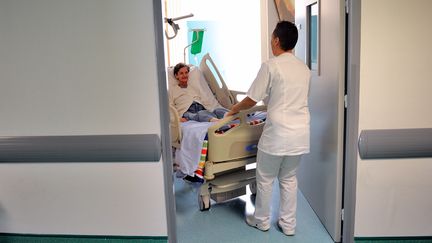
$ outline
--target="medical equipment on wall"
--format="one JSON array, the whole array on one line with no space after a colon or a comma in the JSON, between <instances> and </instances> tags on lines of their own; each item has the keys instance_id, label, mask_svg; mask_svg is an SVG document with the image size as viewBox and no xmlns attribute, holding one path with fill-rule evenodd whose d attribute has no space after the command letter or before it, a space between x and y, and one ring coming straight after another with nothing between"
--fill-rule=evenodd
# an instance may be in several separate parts
<instances>
[{"instance_id":1,"label":"medical equipment on wall","mask_svg":"<svg viewBox=\"0 0 432 243\"><path fill-rule=\"evenodd\" d=\"M203 40L204 34L205 29L193 29L189 31L191 31L193 32L192 36L192 40L191 44L187 45L184 49L184 63L186 63L186 51L188 47L191 47L191 54L195 55L201 53Z\"/></svg>"},{"instance_id":2,"label":"medical equipment on wall","mask_svg":"<svg viewBox=\"0 0 432 243\"><path fill-rule=\"evenodd\" d=\"M191 14L178 17L174 18L164 18L165 23L168 23L172 28L174 32L174 35L170 37L165 29L165 35L168 40L175 38L179 29L180 29L179 25L174 22L175 21L191 17L195 16L191 13Z\"/></svg>"}]
</instances>

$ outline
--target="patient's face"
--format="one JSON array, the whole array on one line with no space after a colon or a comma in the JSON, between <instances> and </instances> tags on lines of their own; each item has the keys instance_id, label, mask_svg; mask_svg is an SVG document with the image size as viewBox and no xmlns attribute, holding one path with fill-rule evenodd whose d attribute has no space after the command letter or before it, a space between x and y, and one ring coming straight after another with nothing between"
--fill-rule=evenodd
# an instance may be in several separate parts
<instances>
[{"instance_id":1,"label":"patient's face","mask_svg":"<svg viewBox=\"0 0 432 243\"><path fill-rule=\"evenodd\" d=\"M175 76L177 80L178 80L180 84L187 84L189 75L189 71L188 71L187 67L182 67L184 68L181 68Z\"/></svg>"}]
</instances>

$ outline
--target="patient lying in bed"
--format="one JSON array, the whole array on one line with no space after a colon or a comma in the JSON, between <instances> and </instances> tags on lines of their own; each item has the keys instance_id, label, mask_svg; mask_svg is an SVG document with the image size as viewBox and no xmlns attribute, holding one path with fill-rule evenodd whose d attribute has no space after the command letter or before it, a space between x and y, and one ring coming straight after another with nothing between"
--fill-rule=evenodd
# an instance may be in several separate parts
<instances>
[{"instance_id":1,"label":"patient lying in bed","mask_svg":"<svg viewBox=\"0 0 432 243\"><path fill-rule=\"evenodd\" d=\"M204 183L204 168L207 156L208 141L207 137L208 129L217 123L220 128L215 131L215 134L223 134L236 127L240 124L239 120L230 122L226 124L220 124L216 122L229 110L221 106L210 89L208 84L200 70L194 66L189 67L183 64L180 64L168 69L168 73L170 106L175 108L178 118L182 122L179 124L181 131L181 147L176 146L174 160L178 166L177 171L177 176L182 177L187 182L193 182ZM248 124L253 125L265 121L265 115L255 116L258 114L253 114L247 118ZM191 109L195 109L194 101L204 107L196 112ZM183 96L179 95L184 90L190 91ZM228 151L219 151L223 153Z\"/></svg>"},{"instance_id":2,"label":"patient lying in bed","mask_svg":"<svg viewBox=\"0 0 432 243\"><path fill-rule=\"evenodd\" d=\"M200 162L200 156L191 158L190 156L186 155L188 150L200 150L204 146L203 142L206 129L223 117L228 110L220 105L214 97L207 85L203 84L202 80L203 78L201 74L198 70L194 70L191 80L189 77L190 67L182 63L178 63L172 71L175 78L174 80L170 74L169 76L170 80L168 93L170 105L174 106L177 112L181 122L193 121L196 122L203 122L203 124L196 126L194 130L198 132L197 127L203 127L204 134L198 135L199 139L192 139L189 141L200 141L199 144L193 142L182 144L182 148L176 150L175 160L179 170L179 174L184 175L183 179L188 182L195 182L204 183L203 172L205 160Z\"/></svg>"},{"instance_id":3,"label":"patient lying in bed","mask_svg":"<svg viewBox=\"0 0 432 243\"><path fill-rule=\"evenodd\" d=\"M203 94L203 87L199 86L198 87L188 84L190 67L182 63L178 63L174 68L173 73L177 81L177 85L170 86L169 91L169 96L170 104L175 107L182 122L191 120L201 122L212 122L220 120L228 110L220 105L213 97L214 96L209 97L208 92Z\"/></svg>"}]
</instances>

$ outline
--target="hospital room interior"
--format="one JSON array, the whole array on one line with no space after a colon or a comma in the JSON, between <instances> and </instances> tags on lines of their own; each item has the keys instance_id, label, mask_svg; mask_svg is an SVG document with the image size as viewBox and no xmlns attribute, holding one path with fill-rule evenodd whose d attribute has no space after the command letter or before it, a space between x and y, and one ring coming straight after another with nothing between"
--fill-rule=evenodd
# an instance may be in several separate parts
<instances>
[{"instance_id":1,"label":"hospital room interior","mask_svg":"<svg viewBox=\"0 0 432 243\"><path fill-rule=\"evenodd\" d=\"M177 231L179 242L285 242L286 236L274 227L264 234L246 225L244 221L244 215L253 213L256 188L254 171L256 158L256 146L265 121L265 106L259 102L255 108L245 115L245 123L254 124L235 127L230 131L223 128L230 124L238 125L234 118L226 122L175 122L178 118L174 107L170 106L170 122L173 147L174 181L176 208ZM263 5L263 1L229 1L225 2L203 1L168 1L164 1L166 18L164 29L166 40L165 47L168 88L178 84L173 74L173 67L178 63L184 63L190 66L188 86L194 85L198 82L207 87L199 89L207 96L214 96L218 102L227 108L242 100L255 77L262 61L272 57L269 41L270 37L267 33L278 20L288 20L295 23L295 1L268 1L268 6ZM298 201L298 233L289 242L333 242L332 238L299 189ZM276 225L278 202L277 197L279 188L277 181L274 185L274 198L272 206L272 224ZM312 69L316 69L316 37L315 35L311 65ZM311 5L312 18L317 22L318 4ZM268 28L264 29L263 18L269 18ZM267 9L272 16L263 16L263 9ZM247 153L242 153L244 147L254 147ZM248 136L248 140L244 143L240 137ZM245 143L239 146L235 144Z\"/></svg>"},{"instance_id":2,"label":"hospital room interior","mask_svg":"<svg viewBox=\"0 0 432 243\"><path fill-rule=\"evenodd\" d=\"M422 0L79 0L0 0L0 243L94 243L107 242L111 243L268 242L421 243L432 242L432 140L431 83L432 1ZM272 59L272 33L279 20L293 21L298 32L298 41L292 54L311 70L308 106L310 113L310 152L302 156L298 170L297 221L295 232L286 233L279 226L279 184L273 183L270 228L264 232L248 225L245 218L255 211L257 184L255 180L257 143L268 120L265 102L233 115L208 122L184 121L169 101L169 91L178 84L172 67L181 62L190 66L188 86L203 93L212 104L228 108L242 100L257 75L262 63Z\"/></svg>"},{"instance_id":3,"label":"hospital room interior","mask_svg":"<svg viewBox=\"0 0 432 243\"><path fill-rule=\"evenodd\" d=\"M298 173L299 186L298 197L298 223L296 234L288 239L277 226L278 196L278 182L273 183L272 226L265 235L245 224L245 216L253 213L256 188L254 176L254 153L219 158L217 154L230 154L238 136L241 137L244 133L253 134L243 146L254 146L266 119L257 119L262 122L237 127L249 127L250 131L236 131L236 126L222 134L211 135L226 124L216 125L199 133L202 138L196 145L201 148L200 144L205 140L206 157L198 154L203 150L197 149L195 167L186 172L192 175L198 170L205 183L185 182L181 167L184 156L181 150L181 142L177 141L177 147L173 148L174 178L177 231L179 241L232 242L338 242L354 228L352 218L346 220L343 233L344 206L349 209L346 217L351 217L354 194L350 193L354 186L350 165L344 164L347 125L346 109L347 105L347 91L345 63L348 53L345 39L348 34L345 8L337 1L286 0L264 1L179 1L165 0L164 5L164 16L176 18L177 29L165 21L165 59L168 76L168 88L173 80L171 74L173 66L182 61L192 67L191 73L200 70L203 74L203 82L209 84L212 94L227 107L241 100L254 79L262 62L272 57L270 46L271 31L279 20L288 20L294 22L299 30L299 38L294 54L308 65L312 73L309 104L311 112L311 153L303 157ZM178 137L187 126L177 124L170 132ZM250 118L266 109L257 108L244 116ZM213 146L211 137L224 136L227 138L219 141L215 137ZM239 124L251 122L245 118ZM224 160L234 164L224 166Z\"/></svg>"}]
</instances>

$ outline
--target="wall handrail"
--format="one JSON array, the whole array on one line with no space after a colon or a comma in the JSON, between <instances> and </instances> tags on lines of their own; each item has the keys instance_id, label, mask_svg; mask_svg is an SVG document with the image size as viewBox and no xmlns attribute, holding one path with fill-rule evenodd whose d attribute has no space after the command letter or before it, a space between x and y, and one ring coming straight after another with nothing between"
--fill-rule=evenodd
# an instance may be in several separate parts
<instances>
[{"instance_id":1,"label":"wall handrail","mask_svg":"<svg viewBox=\"0 0 432 243\"><path fill-rule=\"evenodd\" d=\"M123 135L80 135L58 136L20 136L0 137L0 163L19 162L33 163L42 162L159 162L161 155L161 141L158 134L125 134Z\"/></svg>"},{"instance_id":2,"label":"wall handrail","mask_svg":"<svg viewBox=\"0 0 432 243\"><path fill-rule=\"evenodd\" d=\"M402 158L432 157L432 128L414 128L412 129L397 129L365 130L361 131L358 142L359 153L361 159L379 159Z\"/></svg>"}]
</instances>

